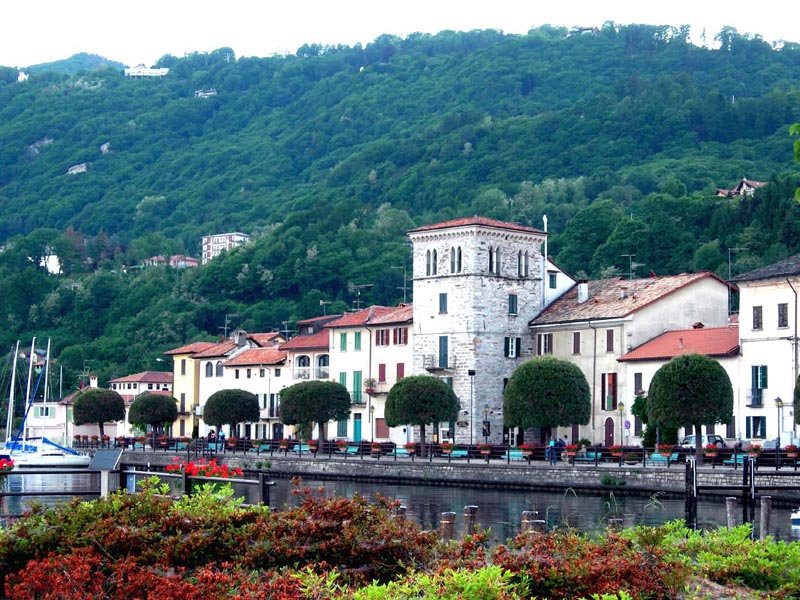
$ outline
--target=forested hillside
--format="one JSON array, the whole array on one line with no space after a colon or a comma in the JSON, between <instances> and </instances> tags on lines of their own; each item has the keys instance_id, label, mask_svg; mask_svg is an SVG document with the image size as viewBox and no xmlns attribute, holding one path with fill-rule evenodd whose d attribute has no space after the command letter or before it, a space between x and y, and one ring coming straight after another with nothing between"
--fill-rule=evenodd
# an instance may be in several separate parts
<instances>
[{"instance_id":1,"label":"forested hillside","mask_svg":"<svg viewBox=\"0 0 800 600\"><path fill-rule=\"evenodd\" d=\"M71 375L87 366L105 377L158 366L157 353L195 338L220 334L227 314L234 325L263 332L321 312L320 300L335 302L327 311L351 307L359 284L362 301L388 304L402 299L403 266L410 278L410 252L403 232L418 224L474 213L540 227L548 214L552 255L568 272L599 276L627 270L632 253L642 275L712 268L727 278L729 255L734 274L800 251L800 210L791 196L800 179L787 126L800 120L800 44L774 46L728 29L719 32L716 50L688 44L686 28L607 25L598 31L577 35L545 26L522 36L489 31L379 38L365 47L302 46L294 55L266 58L237 58L233 49L161 59L158 66L171 68L165 78L127 79L115 68L63 73L38 65L26 82L16 82L16 70L0 68L0 290L0 344L35 335L52 336L58 356ZM147 256L183 253L198 256L201 235L227 231L251 233L255 242L204 267L182 271L138 267ZM742 177L771 182L750 198L715 197L716 187L733 187ZM59 255L65 274L51 277L39 263L48 252ZM217 94L198 99L194 92L214 89ZM67 173L80 164L86 172Z\"/></svg>"}]
</instances>

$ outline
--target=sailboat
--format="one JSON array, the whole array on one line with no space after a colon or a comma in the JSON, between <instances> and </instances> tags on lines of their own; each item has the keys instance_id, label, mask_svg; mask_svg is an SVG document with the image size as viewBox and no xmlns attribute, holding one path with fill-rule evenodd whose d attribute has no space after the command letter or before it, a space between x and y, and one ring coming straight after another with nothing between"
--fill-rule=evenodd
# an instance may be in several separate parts
<instances>
[{"instance_id":1,"label":"sailboat","mask_svg":"<svg viewBox=\"0 0 800 600\"><path fill-rule=\"evenodd\" d=\"M36 338L33 338L28 369L28 377L26 385L26 406L23 420L16 435L12 435L13 424L16 365L19 348L19 341L16 345L12 362L11 387L6 429L5 451L10 459L14 461L14 468L49 467L86 467L90 463L91 457L59 444L43 436L39 438L27 438L26 422L43 375L45 379L43 397L45 404L47 400L50 354L50 341L48 340L47 353L44 366L36 378L35 385L32 390L34 375L33 370Z\"/></svg>"}]
</instances>

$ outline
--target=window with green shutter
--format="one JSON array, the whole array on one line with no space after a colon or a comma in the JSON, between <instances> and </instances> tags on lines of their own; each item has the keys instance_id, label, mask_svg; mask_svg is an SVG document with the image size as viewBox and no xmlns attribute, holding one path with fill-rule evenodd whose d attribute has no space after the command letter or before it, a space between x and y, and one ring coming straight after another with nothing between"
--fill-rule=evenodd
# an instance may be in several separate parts
<instances>
[{"instance_id":1,"label":"window with green shutter","mask_svg":"<svg viewBox=\"0 0 800 600\"><path fill-rule=\"evenodd\" d=\"M354 350L356 351L360 351L361 349L361 332L354 332Z\"/></svg>"}]
</instances>

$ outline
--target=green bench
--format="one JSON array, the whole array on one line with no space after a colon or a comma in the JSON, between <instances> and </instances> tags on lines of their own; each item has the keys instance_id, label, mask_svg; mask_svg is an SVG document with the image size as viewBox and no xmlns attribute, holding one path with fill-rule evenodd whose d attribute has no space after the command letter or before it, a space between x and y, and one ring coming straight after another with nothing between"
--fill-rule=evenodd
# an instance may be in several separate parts
<instances>
[{"instance_id":1,"label":"green bench","mask_svg":"<svg viewBox=\"0 0 800 600\"><path fill-rule=\"evenodd\" d=\"M298 444L293 447L290 452L297 454L310 454L310 446L307 444Z\"/></svg>"},{"instance_id":2,"label":"green bench","mask_svg":"<svg viewBox=\"0 0 800 600\"><path fill-rule=\"evenodd\" d=\"M450 459L457 458L467 458L468 454L468 449L453 449L449 454ZM446 453L444 456L448 456Z\"/></svg>"},{"instance_id":3,"label":"green bench","mask_svg":"<svg viewBox=\"0 0 800 600\"><path fill-rule=\"evenodd\" d=\"M577 454L574 458L574 462L589 462L593 463L598 462L602 459L602 451L587 451L582 454Z\"/></svg>"},{"instance_id":4,"label":"green bench","mask_svg":"<svg viewBox=\"0 0 800 600\"><path fill-rule=\"evenodd\" d=\"M673 452L668 456L664 456L659 453L654 452L648 457L648 461L653 464L667 464L679 461L679 452Z\"/></svg>"},{"instance_id":5,"label":"green bench","mask_svg":"<svg viewBox=\"0 0 800 600\"><path fill-rule=\"evenodd\" d=\"M516 449L509 449L503 454L501 458L508 461L518 461L527 460L522 450Z\"/></svg>"},{"instance_id":6,"label":"green bench","mask_svg":"<svg viewBox=\"0 0 800 600\"><path fill-rule=\"evenodd\" d=\"M747 458L747 454L738 454L730 456L731 457L722 461L724 465L728 465L732 466L739 467L743 465Z\"/></svg>"}]
</instances>

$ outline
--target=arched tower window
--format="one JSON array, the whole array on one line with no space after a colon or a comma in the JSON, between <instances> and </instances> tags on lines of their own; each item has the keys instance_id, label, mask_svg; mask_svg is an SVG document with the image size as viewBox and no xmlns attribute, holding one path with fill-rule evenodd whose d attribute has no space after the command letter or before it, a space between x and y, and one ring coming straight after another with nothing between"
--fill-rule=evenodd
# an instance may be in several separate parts
<instances>
[{"instance_id":1,"label":"arched tower window","mask_svg":"<svg viewBox=\"0 0 800 600\"><path fill-rule=\"evenodd\" d=\"M437 270L438 256L437 250L434 249L431 254L431 275L435 275L437 274Z\"/></svg>"},{"instance_id":2,"label":"arched tower window","mask_svg":"<svg viewBox=\"0 0 800 600\"><path fill-rule=\"evenodd\" d=\"M455 248L451 246L450 253L450 272L452 273L456 273L456 261Z\"/></svg>"},{"instance_id":3,"label":"arched tower window","mask_svg":"<svg viewBox=\"0 0 800 600\"><path fill-rule=\"evenodd\" d=\"M205 370L205 376L208 377L212 377L213 375L213 365L211 361L210 361L206 363Z\"/></svg>"},{"instance_id":4,"label":"arched tower window","mask_svg":"<svg viewBox=\"0 0 800 600\"><path fill-rule=\"evenodd\" d=\"M217 361L216 366L216 376L218 377L222 377L223 375L223 366L221 361Z\"/></svg>"},{"instance_id":5,"label":"arched tower window","mask_svg":"<svg viewBox=\"0 0 800 600\"><path fill-rule=\"evenodd\" d=\"M432 274L431 269L431 251L427 249L426 256L426 276L430 276Z\"/></svg>"},{"instance_id":6,"label":"arched tower window","mask_svg":"<svg viewBox=\"0 0 800 600\"><path fill-rule=\"evenodd\" d=\"M456 272L461 273L462 271L462 251L461 247L457 247L456 250Z\"/></svg>"}]
</instances>

